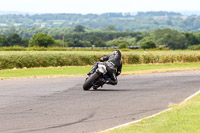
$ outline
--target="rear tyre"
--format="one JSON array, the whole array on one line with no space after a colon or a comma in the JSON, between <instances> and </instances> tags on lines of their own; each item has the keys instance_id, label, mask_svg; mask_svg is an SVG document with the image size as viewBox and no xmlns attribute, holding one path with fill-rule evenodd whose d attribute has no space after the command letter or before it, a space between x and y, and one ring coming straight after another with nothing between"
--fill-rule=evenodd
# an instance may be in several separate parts
<instances>
[{"instance_id":1,"label":"rear tyre","mask_svg":"<svg viewBox=\"0 0 200 133\"><path fill-rule=\"evenodd\" d=\"M98 78L99 78L99 74L95 72L94 74L93 74L89 77L88 78L85 82L83 86L83 90L88 90L93 86L93 82Z\"/></svg>"}]
</instances>

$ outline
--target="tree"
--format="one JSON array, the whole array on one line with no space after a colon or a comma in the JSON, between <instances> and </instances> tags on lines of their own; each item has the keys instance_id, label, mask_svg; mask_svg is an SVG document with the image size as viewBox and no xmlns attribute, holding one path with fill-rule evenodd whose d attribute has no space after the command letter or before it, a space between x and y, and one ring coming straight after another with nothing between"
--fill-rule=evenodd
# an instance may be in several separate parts
<instances>
[{"instance_id":1,"label":"tree","mask_svg":"<svg viewBox=\"0 0 200 133\"><path fill-rule=\"evenodd\" d=\"M85 27L81 25L76 25L74 29L75 32L85 32Z\"/></svg>"},{"instance_id":2,"label":"tree","mask_svg":"<svg viewBox=\"0 0 200 133\"><path fill-rule=\"evenodd\" d=\"M29 43L29 39L26 38L22 39L22 41L21 46L28 47Z\"/></svg>"},{"instance_id":3,"label":"tree","mask_svg":"<svg viewBox=\"0 0 200 133\"><path fill-rule=\"evenodd\" d=\"M173 49L184 49L188 47L186 41L187 43L185 35L181 32L171 29L167 28L168 29L159 29L154 32L155 38L155 40L158 45L166 45L168 48Z\"/></svg>"},{"instance_id":4,"label":"tree","mask_svg":"<svg viewBox=\"0 0 200 133\"><path fill-rule=\"evenodd\" d=\"M116 30L115 26L111 25L108 25L105 30L110 31L116 31Z\"/></svg>"},{"instance_id":5,"label":"tree","mask_svg":"<svg viewBox=\"0 0 200 133\"><path fill-rule=\"evenodd\" d=\"M163 40L168 48L173 49L183 49L187 48L185 36L182 34L178 34L178 32L173 34L168 33L163 36Z\"/></svg>"},{"instance_id":6,"label":"tree","mask_svg":"<svg viewBox=\"0 0 200 133\"><path fill-rule=\"evenodd\" d=\"M5 46L12 46L16 45L20 46L24 45L22 43L22 39L18 34L14 33L15 34L10 34L7 39L7 45Z\"/></svg>"},{"instance_id":7,"label":"tree","mask_svg":"<svg viewBox=\"0 0 200 133\"><path fill-rule=\"evenodd\" d=\"M83 47L92 47L91 43L88 41L80 41L83 45Z\"/></svg>"},{"instance_id":8,"label":"tree","mask_svg":"<svg viewBox=\"0 0 200 133\"><path fill-rule=\"evenodd\" d=\"M156 48L156 43L153 41L147 41L143 43L142 42L141 47L143 49L147 49Z\"/></svg>"},{"instance_id":9,"label":"tree","mask_svg":"<svg viewBox=\"0 0 200 133\"><path fill-rule=\"evenodd\" d=\"M55 42L54 46L63 47L68 47L68 45L66 41L63 42L63 40L55 40Z\"/></svg>"},{"instance_id":10,"label":"tree","mask_svg":"<svg viewBox=\"0 0 200 133\"><path fill-rule=\"evenodd\" d=\"M67 43L69 47L83 47L83 43L77 39L75 39L69 38L68 40L67 38Z\"/></svg>"},{"instance_id":11,"label":"tree","mask_svg":"<svg viewBox=\"0 0 200 133\"><path fill-rule=\"evenodd\" d=\"M125 43L120 43L118 46L119 49L127 48L129 46Z\"/></svg>"},{"instance_id":12,"label":"tree","mask_svg":"<svg viewBox=\"0 0 200 133\"><path fill-rule=\"evenodd\" d=\"M6 44L6 37L2 35L0 35L0 47L7 45Z\"/></svg>"},{"instance_id":13,"label":"tree","mask_svg":"<svg viewBox=\"0 0 200 133\"><path fill-rule=\"evenodd\" d=\"M186 41L187 45L195 45L200 43L198 39L197 38L194 33L189 33L188 32L184 33L184 34L186 38Z\"/></svg>"},{"instance_id":14,"label":"tree","mask_svg":"<svg viewBox=\"0 0 200 133\"><path fill-rule=\"evenodd\" d=\"M125 43L124 42L123 40L116 39L112 39L114 40L107 41L106 44L110 47L117 46L121 43Z\"/></svg>"},{"instance_id":15,"label":"tree","mask_svg":"<svg viewBox=\"0 0 200 133\"><path fill-rule=\"evenodd\" d=\"M91 35L87 37L86 40L88 41L93 45L95 41L99 40L100 38L94 35Z\"/></svg>"},{"instance_id":16,"label":"tree","mask_svg":"<svg viewBox=\"0 0 200 133\"><path fill-rule=\"evenodd\" d=\"M98 40L94 42L95 47L105 47L106 46L105 42L101 40Z\"/></svg>"},{"instance_id":17,"label":"tree","mask_svg":"<svg viewBox=\"0 0 200 133\"><path fill-rule=\"evenodd\" d=\"M35 34L31 40L29 42L29 46L33 46L46 47L50 46L54 44L55 44L55 40L49 35L41 33L37 33L39 34Z\"/></svg>"},{"instance_id":18,"label":"tree","mask_svg":"<svg viewBox=\"0 0 200 133\"><path fill-rule=\"evenodd\" d=\"M94 35L90 35L89 38L88 36L86 40L90 42L92 44L90 45L95 45L95 47L105 47L106 46L105 42L98 37Z\"/></svg>"}]
</instances>

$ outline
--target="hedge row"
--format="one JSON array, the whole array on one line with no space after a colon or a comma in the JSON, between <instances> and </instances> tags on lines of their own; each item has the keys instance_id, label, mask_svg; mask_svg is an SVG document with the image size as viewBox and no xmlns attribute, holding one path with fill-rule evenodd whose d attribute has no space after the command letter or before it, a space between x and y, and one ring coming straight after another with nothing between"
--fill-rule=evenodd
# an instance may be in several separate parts
<instances>
[{"instance_id":1,"label":"hedge row","mask_svg":"<svg viewBox=\"0 0 200 133\"><path fill-rule=\"evenodd\" d=\"M134 54L136 55L130 54L132 55L127 55L123 57L123 60L125 64L140 64L157 63L175 63L180 62L184 63L189 62L200 62L200 53L199 55L191 54L187 55L189 54L181 54L175 55L177 54L171 55L160 55L148 54L140 55Z\"/></svg>"},{"instance_id":2,"label":"hedge row","mask_svg":"<svg viewBox=\"0 0 200 133\"><path fill-rule=\"evenodd\" d=\"M77 66L92 65L96 60L97 59L101 57L97 55L78 55L60 54L46 54L42 53L44 54L32 54L14 55L0 56L0 69L8 69L17 68L21 68L28 67L26 68L37 67L44 67L55 66L53 67L60 66Z\"/></svg>"},{"instance_id":3,"label":"hedge row","mask_svg":"<svg viewBox=\"0 0 200 133\"><path fill-rule=\"evenodd\" d=\"M25 68L24 67L30 68L33 67L44 67L55 66L53 67L62 66L78 66L91 65L95 62L99 60L99 58L106 54L86 54L88 53L83 54L79 54L64 52L22 52L24 53L12 54L0 54L0 69ZM199 55L195 54L175 54L169 55L171 54L165 55L160 55L152 54L146 53L148 54L127 54L123 55L122 60L123 60L123 64L137 64L158 63L162 63L189 62L200 62L200 53Z\"/></svg>"}]
</instances>

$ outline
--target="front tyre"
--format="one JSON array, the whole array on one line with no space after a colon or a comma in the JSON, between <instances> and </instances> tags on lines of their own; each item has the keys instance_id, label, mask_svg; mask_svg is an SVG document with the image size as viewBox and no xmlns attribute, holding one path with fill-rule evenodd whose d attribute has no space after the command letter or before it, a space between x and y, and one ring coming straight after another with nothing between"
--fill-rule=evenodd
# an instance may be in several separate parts
<instances>
[{"instance_id":1,"label":"front tyre","mask_svg":"<svg viewBox=\"0 0 200 133\"><path fill-rule=\"evenodd\" d=\"M88 90L93 86L93 82L98 78L99 78L99 74L95 72L95 73L88 77L88 78L85 82L83 86L83 90Z\"/></svg>"}]
</instances>

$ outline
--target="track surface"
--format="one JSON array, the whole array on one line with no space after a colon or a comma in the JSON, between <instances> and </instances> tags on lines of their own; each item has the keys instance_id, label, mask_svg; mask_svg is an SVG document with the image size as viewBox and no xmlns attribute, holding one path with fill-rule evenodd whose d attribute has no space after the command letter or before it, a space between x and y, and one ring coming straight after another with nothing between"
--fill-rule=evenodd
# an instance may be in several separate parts
<instances>
[{"instance_id":1,"label":"track surface","mask_svg":"<svg viewBox=\"0 0 200 133\"><path fill-rule=\"evenodd\" d=\"M98 91L83 91L81 87L86 77L62 78L46 78L30 79L0 80L0 132L3 133L78 133L98 132L122 124L142 118L146 116L151 115L168 108L169 103L179 103L200 89L200 71L186 71L184 72L177 72L161 73L137 75L133 75L119 76L119 84L116 86L110 86L106 85Z\"/></svg>"}]
</instances>

